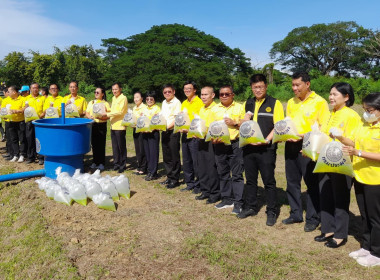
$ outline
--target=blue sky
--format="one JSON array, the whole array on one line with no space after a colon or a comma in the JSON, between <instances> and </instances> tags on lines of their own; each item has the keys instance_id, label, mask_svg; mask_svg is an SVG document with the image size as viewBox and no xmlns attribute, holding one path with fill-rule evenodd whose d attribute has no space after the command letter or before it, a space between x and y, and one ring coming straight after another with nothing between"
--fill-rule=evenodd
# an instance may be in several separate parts
<instances>
[{"instance_id":1,"label":"blue sky","mask_svg":"<svg viewBox=\"0 0 380 280\"><path fill-rule=\"evenodd\" d=\"M1 21L0 28L0 60L11 51L19 51L27 53L30 49L42 53L51 53L54 45L62 49L73 44L90 44L100 49L101 39L114 37L119 38L125 38L138 33L143 33L154 25L178 23L194 27L220 39L229 46L240 48L251 60L253 66L262 66L267 63L271 62L268 53L273 43L282 39L294 28L319 23L329 23L339 21L355 21L364 27L376 30L380 29L380 0L364 0L360 1L346 0L316 0L312 1L278 0L228 0L195 0L191 1L155 0L124 1L70 0L57 1L53 0L0 0Z\"/></svg>"}]
</instances>

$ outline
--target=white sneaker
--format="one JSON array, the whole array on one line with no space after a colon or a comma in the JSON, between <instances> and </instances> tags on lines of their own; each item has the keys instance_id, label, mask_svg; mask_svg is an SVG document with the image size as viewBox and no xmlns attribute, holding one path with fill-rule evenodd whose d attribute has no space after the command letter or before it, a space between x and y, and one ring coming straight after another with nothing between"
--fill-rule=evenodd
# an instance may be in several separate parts
<instances>
[{"instance_id":1,"label":"white sneaker","mask_svg":"<svg viewBox=\"0 0 380 280\"><path fill-rule=\"evenodd\" d=\"M94 163L89 167L92 169L96 169L97 167L98 166Z\"/></svg>"},{"instance_id":2,"label":"white sneaker","mask_svg":"<svg viewBox=\"0 0 380 280\"><path fill-rule=\"evenodd\" d=\"M17 158L19 157L15 156L9 161L11 162L15 162L19 159Z\"/></svg>"},{"instance_id":3,"label":"white sneaker","mask_svg":"<svg viewBox=\"0 0 380 280\"><path fill-rule=\"evenodd\" d=\"M361 258L359 257L364 257L370 254L370 252L368 250L361 248L358 250L354 251L349 254L349 257L356 259Z\"/></svg>"},{"instance_id":4,"label":"white sneaker","mask_svg":"<svg viewBox=\"0 0 380 280\"><path fill-rule=\"evenodd\" d=\"M363 266L367 267L371 267L380 265L380 258L374 256L370 254L368 255L363 257L359 257L357 260L358 263Z\"/></svg>"},{"instance_id":5,"label":"white sneaker","mask_svg":"<svg viewBox=\"0 0 380 280\"><path fill-rule=\"evenodd\" d=\"M18 160L17 162L20 163L24 162L24 156L21 155Z\"/></svg>"},{"instance_id":6,"label":"white sneaker","mask_svg":"<svg viewBox=\"0 0 380 280\"><path fill-rule=\"evenodd\" d=\"M101 164L96 168L99 169L101 171L103 171L105 168L103 164Z\"/></svg>"}]
</instances>

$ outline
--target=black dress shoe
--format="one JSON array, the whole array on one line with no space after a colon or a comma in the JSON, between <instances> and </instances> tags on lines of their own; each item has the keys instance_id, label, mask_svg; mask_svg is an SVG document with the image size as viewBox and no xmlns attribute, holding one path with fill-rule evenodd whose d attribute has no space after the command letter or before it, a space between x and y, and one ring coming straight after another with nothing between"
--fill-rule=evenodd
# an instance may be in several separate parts
<instances>
[{"instance_id":1,"label":"black dress shoe","mask_svg":"<svg viewBox=\"0 0 380 280\"><path fill-rule=\"evenodd\" d=\"M121 168L119 166L115 165L113 168L114 171L119 170Z\"/></svg>"},{"instance_id":2,"label":"black dress shoe","mask_svg":"<svg viewBox=\"0 0 380 280\"><path fill-rule=\"evenodd\" d=\"M325 244L326 247L331 248L338 248L346 244L347 240L347 238L346 238L342 240L339 244L333 239L328 240Z\"/></svg>"},{"instance_id":3,"label":"black dress shoe","mask_svg":"<svg viewBox=\"0 0 380 280\"><path fill-rule=\"evenodd\" d=\"M1 156L4 158L11 157L11 155L10 154L6 154Z\"/></svg>"},{"instance_id":4,"label":"black dress shoe","mask_svg":"<svg viewBox=\"0 0 380 280\"><path fill-rule=\"evenodd\" d=\"M318 226L318 224L306 223L304 227L304 231L307 232L311 232L315 230Z\"/></svg>"},{"instance_id":5,"label":"black dress shoe","mask_svg":"<svg viewBox=\"0 0 380 280\"><path fill-rule=\"evenodd\" d=\"M181 192L188 191L192 191L194 188L190 186L186 186L186 187L180 190Z\"/></svg>"},{"instance_id":6,"label":"black dress shoe","mask_svg":"<svg viewBox=\"0 0 380 280\"><path fill-rule=\"evenodd\" d=\"M180 184L177 182L171 182L167 184L166 187L168 189L172 189L178 187Z\"/></svg>"},{"instance_id":7,"label":"black dress shoe","mask_svg":"<svg viewBox=\"0 0 380 280\"><path fill-rule=\"evenodd\" d=\"M315 237L314 238L315 241L318 242L324 242L329 240L333 238L334 235L327 236L323 233L321 233L321 234Z\"/></svg>"},{"instance_id":8,"label":"black dress shoe","mask_svg":"<svg viewBox=\"0 0 380 280\"><path fill-rule=\"evenodd\" d=\"M209 198L206 202L206 204L214 204L218 202L219 200L220 202L220 198L219 197L217 198Z\"/></svg>"},{"instance_id":9,"label":"black dress shoe","mask_svg":"<svg viewBox=\"0 0 380 280\"><path fill-rule=\"evenodd\" d=\"M150 181L151 179L152 174L148 173L144 178L145 181Z\"/></svg>"},{"instance_id":10,"label":"black dress shoe","mask_svg":"<svg viewBox=\"0 0 380 280\"><path fill-rule=\"evenodd\" d=\"M304 222L301 220L297 220L291 217L288 218L283 220L282 221L283 224L288 225L296 223L300 223Z\"/></svg>"},{"instance_id":11,"label":"black dress shoe","mask_svg":"<svg viewBox=\"0 0 380 280\"><path fill-rule=\"evenodd\" d=\"M256 210L252 209L243 209L238 215L237 213L237 218L242 219L246 218L250 216L254 216L258 214Z\"/></svg>"},{"instance_id":12,"label":"black dress shoe","mask_svg":"<svg viewBox=\"0 0 380 280\"><path fill-rule=\"evenodd\" d=\"M124 172L126 168L124 167L123 167L119 169L118 172L119 173L123 173Z\"/></svg>"},{"instance_id":13,"label":"black dress shoe","mask_svg":"<svg viewBox=\"0 0 380 280\"><path fill-rule=\"evenodd\" d=\"M39 159L38 164L40 165L44 165L44 160L43 159Z\"/></svg>"},{"instance_id":14,"label":"black dress shoe","mask_svg":"<svg viewBox=\"0 0 380 280\"><path fill-rule=\"evenodd\" d=\"M276 213L272 212L268 212L267 214L267 218L266 225L268 226L272 226L276 223L277 219L277 217Z\"/></svg>"},{"instance_id":15,"label":"black dress shoe","mask_svg":"<svg viewBox=\"0 0 380 280\"><path fill-rule=\"evenodd\" d=\"M200 194L201 192L200 188L193 188L192 193L195 194Z\"/></svg>"},{"instance_id":16,"label":"black dress shoe","mask_svg":"<svg viewBox=\"0 0 380 280\"><path fill-rule=\"evenodd\" d=\"M196 200L204 200L209 198L209 196L202 194L200 195L195 197Z\"/></svg>"},{"instance_id":17,"label":"black dress shoe","mask_svg":"<svg viewBox=\"0 0 380 280\"><path fill-rule=\"evenodd\" d=\"M28 164L34 163L36 161L33 159L29 159L25 162Z\"/></svg>"},{"instance_id":18,"label":"black dress shoe","mask_svg":"<svg viewBox=\"0 0 380 280\"><path fill-rule=\"evenodd\" d=\"M166 180L159 183L161 185L166 185L170 183L170 180L167 178Z\"/></svg>"}]
</instances>

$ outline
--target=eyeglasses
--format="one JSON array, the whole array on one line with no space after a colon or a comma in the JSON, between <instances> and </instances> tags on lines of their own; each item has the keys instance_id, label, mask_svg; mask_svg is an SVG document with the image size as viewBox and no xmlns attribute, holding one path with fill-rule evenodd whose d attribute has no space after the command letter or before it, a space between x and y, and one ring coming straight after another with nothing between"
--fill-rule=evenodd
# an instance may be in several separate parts
<instances>
[{"instance_id":1,"label":"eyeglasses","mask_svg":"<svg viewBox=\"0 0 380 280\"><path fill-rule=\"evenodd\" d=\"M265 89L265 86L253 86L252 89L257 90L261 90Z\"/></svg>"},{"instance_id":2,"label":"eyeglasses","mask_svg":"<svg viewBox=\"0 0 380 280\"><path fill-rule=\"evenodd\" d=\"M232 93L220 93L219 96L222 97L228 97L232 95Z\"/></svg>"},{"instance_id":3,"label":"eyeglasses","mask_svg":"<svg viewBox=\"0 0 380 280\"><path fill-rule=\"evenodd\" d=\"M146 97L146 101L154 101L154 98L152 97Z\"/></svg>"},{"instance_id":4,"label":"eyeglasses","mask_svg":"<svg viewBox=\"0 0 380 280\"><path fill-rule=\"evenodd\" d=\"M58 90L58 88L50 88L50 90Z\"/></svg>"}]
</instances>

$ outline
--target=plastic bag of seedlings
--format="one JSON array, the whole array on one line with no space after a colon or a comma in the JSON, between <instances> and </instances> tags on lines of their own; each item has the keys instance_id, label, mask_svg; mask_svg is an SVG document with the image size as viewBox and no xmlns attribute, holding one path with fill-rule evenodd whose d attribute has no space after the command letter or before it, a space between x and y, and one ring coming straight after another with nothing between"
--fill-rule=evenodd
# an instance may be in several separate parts
<instances>
[{"instance_id":1,"label":"plastic bag of seedlings","mask_svg":"<svg viewBox=\"0 0 380 280\"><path fill-rule=\"evenodd\" d=\"M45 113L45 117L46 119L53 118L59 118L59 113L57 108L53 107L49 107L46 111Z\"/></svg>"},{"instance_id":2,"label":"plastic bag of seedlings","mask_svg":"<svg viewBox=\"0 0 380 280\"><path fill-rule=\"evenodd\" d=\"M85 187L82 184L78 183L74 183L69 190L70 195L74 201L81 205L86 206L88 201Z\"/></svg>"},{"instance_id":3,"label":"plastic bag of seedlings","mask_svg":"<svg viewBox=\"0 0 380 280\"><path fill-rule=\"evenodd\" d=\"M123 126L130 127L134 127L136 126L137 120L131 109L128 109L127 113L124 116L121 125Z\"/></svg>"},{"instance_id":4,"label":"plastic bag of seedlings","mask_svg":"<svg viewBox=\"0 0 380 280\"><path fill-rule=\"evenodd\" d=\"M194 118L191 122L189 130L187 134L187 138L190 139L194 137L196 138L203 139L204 139L207 133L207 129L205 121L202 119L197 115L196 114Z\"/></svg>"},{"instance_id":5,"label":"plastic bag of seedlings","mask_svg":"<svg viewBox=\"0 0 380 280\"><path fill-rule=\"evenodd\" d=\"M71 196L70 195L69 191L65 188L61 188L57 190L56 191L54 196L54 200L60 203L62 203L70 206L71 205L72 205L73 200Z\"/></svg>"},{"instance_id":6,"label":"plastic bag of seedlings","mask_svg":"<svg viewBox=\"0 0 380 280\"><path fill-rule=\"evenodd\" d=\"M180 131L181 130L189 130L190 128L190 119L189 117L186 109L184 109L184 110L180 112L175 116L175 120L174 129L173 133L176 133Z\"/></svg>"},{"instance_id":7,"label":"plastic bag of seedlings","mask_svg":"<svg viewBox=\"0 0 380 280\"><path fill-rule=\"evenodd\" d=\"M48 198L53 199L54 199L55 195L56 192L61 189L61 187L58 183L57 181L53 180L48 182L47 182L44 190Z\"/></svg>"},{"instance_id":8,"label":"plastic bag of seedlings","mask_svg":"<svg viewBox=\"0 0 380 280\"><path fill-rule=\"evenodd\" d=\"M329 173L327 172L343 174L352 177L354 177L353 165L352 164L349 156L342 153L342 149L343 145L337 141L332 141L325 145L322 149L319 156L315 166L314 173Z\"/></svg>"},{"instance_id":9,"label":"plastic bag of seedlings","mask_svg":"<svg viewBox=\"0 0 380 280\"><path fill-rule=\"evenodd\" d=\"M266 143L265 139L257 122L251 120L245 122L240 126L239 133L239 147L243 147L249 144L264 143Z\"/></svg>"},{"instance_id":10,"label":"plastic bag of seedlings","mask_svg":"<svg viewBox=\"0 0 380 280\"><path fill-rule=\"evenodd\" d=\"M41 177L41 178L34 181L37 183L40 190L45 190L46 186L46 185L51 179L47 177Z\"/></svg>"},{"instance_id":11,"label":"plastic bag of seedlings","mask_svg":"<svg viewBox=\"0 0 380 280\"><path fill-rule=\"evenodd\" d=\"M289 118L288 117L284 119L275 123L274 126L274 130L273 143L290 140L291 139L298 140L302 138L297 135L298 134L296 126L293 121Z\"/></svg>"},{"instance_id":12,"label":"plastic bag of seedlings","mask_svg":"<svg viewBox=\"0 0 380 280\"><path fill-rule=\"evenodd\" d=\"M150 119L146 116L142 116L137 119L136 128L136 132L151 132L150 125Z\"/></svg>"},{"instance_id":13,"label":"plastic bag of seedlings","mask_svg":"<svg viewBox=\"0 0 380 280\"><path fill-rule=\"evenodd\" d=\"M93 196L102 192L102 189L100 185L96 181L92 179L89 179L83 182L85 187L87 196L92 200L93 200Z\"/></svg>"},{"instance_id":14,"label":"plastic bag of seedlings","mask_svg":"<svg viewBox=\"0 0 380 280\"><path fill-rule=\"evenodd\" d=\"M130 197L130 187L128 178L123 175L119 175L121 176L114 177L112 178L112 182L113 182L119 195L127 199L131 198Z\"/></svg>"},{"instance_id":15,"label":"plastic bag of seedlings","mask_svg":"<svg viewBox=\"0 0 380 280\"><path fill-rule=\"evenodd\" d=\"M28 122L39 119L39 118L36 111L33 107L28 107L24 110L24 114L25 122Z\"/></svg>"},{"instance_id":16,"label":"plastic bag of seedlings","mask_svg":"<svg viewBox=\"0 0 380 280\"><path fill-rule=\"evenodd\" d=\"M99 103L95 103L93 106L93 116L96 118L103 116L105 113L106 115L106 110L105 106L103 102Z\"/></svg>"},{"instance_id":17,"label":"plastic bag of seedlings","mask_svg":"<svg viewBox=\"0 0 380 280\"><path fill-rule=\"evenodd\" d=\"M105 193L103 192L93 196L93 201L97 206L99 208L112 211L116 211L116 209L114 201L113 201L111 196L109 193Z\"/></svg>"},{"instance_id":18,"label":"plastic bag of seedlings","mask_svg":"<svg viewBox=\"0 0 380 280\"><path fill-rule=\"evenodd\" d=\"M3 119L11 119L12 113L11 115L10 110L11 104L7 104L6 107L1 108L0 113L0 118Z\"/></svg>"},{"instance_id":19,"label":"plastic bag of seedlings","mask_svg":"<svg viewBox=\"0 0 380 280\"><path fill-rule=\"evenodd\" d=\"M65 107L65 115L67 118L80 117L77 106L73 103L71 103Z\"/></svg>"},{"instance_id":20,"label":"plastic bag of seedlings","mask_svg":"<svg viewBox=\"0 0 380 280\"><path fill-rule=\"evenodd\" d=\"M210 124L206 137L205 141L218 140L225 144L226 145L231 145L230 136L228 128L227 124L226 126L224 119L219 121L215 121Z\"/></svg>"},{"instance_id":21,"label":"plastic bag of seedlings","mask_svg":"<svg viewBox=\"0 0 380 280\"><path fill-rule=\"evenodd\" d=\"M310 158L314 161L316 161L317 160L323 146L330 142L330 138L325 134L320 131L317 123L315 123L312 127L312 131L309 132L305 134L303 139L302 146L302 154Z\"/></svg>"},{"instance_id":22,"label":"plastic bag of seedlings","mask_svg":"<svg viewBox=\"0 0 380 280\"><path fill-rule=\"evenodd\" d=\"M116 201L120 199L119 198L118 192L115 185L110 179L106 178L100 178L98 181L102 189L102 192L107 192L111 194L112 199Z\"/></svg>"},{"instance_id":23,"label":"plastic bag of seedlings","mask_svg":"<svg viewBox=\"0 0 380 280\"><path fill-rule=\"evenodd\" d=\"M150 127L151 131L155 130L166 131L167 127L167 122L165 118L162 114L155 114L151 119L150 123Z\"/></svg>"}]
</instances>

